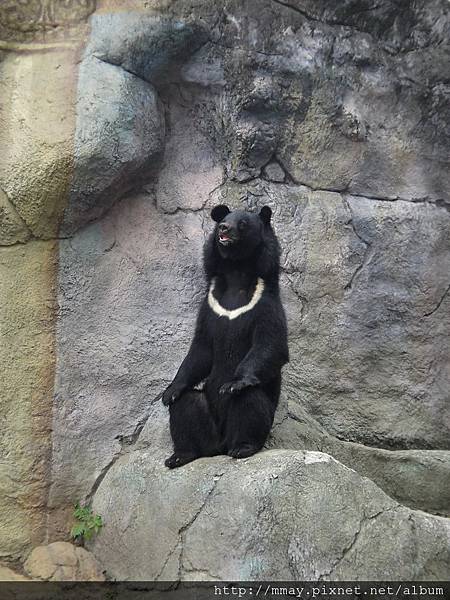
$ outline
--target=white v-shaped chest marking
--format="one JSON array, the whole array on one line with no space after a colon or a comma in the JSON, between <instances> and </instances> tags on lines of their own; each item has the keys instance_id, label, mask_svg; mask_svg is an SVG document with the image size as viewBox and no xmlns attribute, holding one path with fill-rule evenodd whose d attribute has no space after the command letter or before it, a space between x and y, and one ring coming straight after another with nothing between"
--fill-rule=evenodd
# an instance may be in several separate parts
<instances>
[{"instance_id":1,"label":"white v-shaped chest marking","mask_svg":"<svg viewBox=\"0 0 450 600\"><path fill-rule=\"evenodd\" d=\"M226 316L230 321L253 309L261 298L265 287L264 281L262 278L258 278L256 286L252 297L249 303L241 307L231 310L225 309L216 299L213 294L215 287L215 277L210 285L208 296L208 303L213 312L219 316Z\"/></svg>"}]
</instances>

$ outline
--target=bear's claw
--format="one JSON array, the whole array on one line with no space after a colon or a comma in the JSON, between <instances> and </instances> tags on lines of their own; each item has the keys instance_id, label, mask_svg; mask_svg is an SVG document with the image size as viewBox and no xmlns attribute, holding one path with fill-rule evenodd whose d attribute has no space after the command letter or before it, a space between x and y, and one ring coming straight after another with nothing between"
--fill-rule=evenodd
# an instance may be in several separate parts
<instances>
[{"instance_id":1,"label":"bear's claw","mask_svg":"<svg viewBox=\"0 0 450 600\"><path fill-rule=\"evenodd\" d=\"M183 392L185 388L183 387L176 387L172 384L162 393L162 403L166 406L170 406L180 397Z\"/></svg>"},{"instance_id":2,"label":"bear's claw","mask_svg":"<svg viewBox=\"0 0 450 600\"><path fill-rule=\"evenodd\" d=\"M223 395L228 394L235 394L249 387L255 386L261 383L257 377L248 377L243 379L235 381L228 382L222 385L219 390L219 394Z\"/></svg>"}]
</instances>

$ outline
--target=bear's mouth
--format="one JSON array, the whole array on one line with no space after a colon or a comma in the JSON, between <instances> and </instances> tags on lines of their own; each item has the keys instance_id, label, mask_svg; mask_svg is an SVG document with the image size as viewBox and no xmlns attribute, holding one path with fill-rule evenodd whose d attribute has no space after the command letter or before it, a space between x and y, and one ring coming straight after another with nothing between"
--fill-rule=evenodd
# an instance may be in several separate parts
<instances>
[{"instance_id":1,"label":"bear's mouth","mask_svg":"<svg viewBox=\"0 0 450 600\"><path fill-rule=\"evenodd\" d=\"M236 241L230 236L224 232L220 232L218 235L218 239L219 243L225 246L227 246L232 244Z\"/></svg>"}]
</instances>

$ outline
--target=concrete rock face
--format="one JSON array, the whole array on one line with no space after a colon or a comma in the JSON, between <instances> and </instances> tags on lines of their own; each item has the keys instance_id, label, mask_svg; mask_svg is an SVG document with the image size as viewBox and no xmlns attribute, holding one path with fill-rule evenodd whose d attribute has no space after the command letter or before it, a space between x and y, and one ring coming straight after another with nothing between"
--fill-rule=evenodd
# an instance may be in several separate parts
<instances>
[{"instance_id":1,"label":"concrete rock face","mask_svg":"<svg viewBox=\"0 0 450 600\"><path fill-rule=\"evenodd\" d=\"M446 271L450 268L450 219L448 213L432 205L420 206L401 201L390 203L328 193L313 194L287 189L282 196L296 198L296 236L290 239L285 235L283 216L280 227L286 256L285 273L293 292L301 299L303 311L300 320L295 314L292 326L294 355L298 360L292 361L286 375L292 387L302 392L291 394L331 433L339 438L387 448L450 448L450 417L446 390L450 388L448 357L443 357L442 352L449 329Z\"/></svg>"},{"instance_id":2,"label":"concrete rock face","mask_svg":"<svg viewBox=\"0 0 450 600\"><path fill-rule=\"evenodd\" d=\"M331 435L298 404L290 404L284 394L282 398L271 434L266 444L267 448L286 448L295 449L302 448L329 453L344 464L356 470L360 474L371 479L389 495L409 507L444 515L449 515L450 497L449 483L450 475L450 462L447 450L398 450L394 451L341 440Z\"/></svg>"},{"instance_id":3,"label":"concrete rock face","mask_svg":"<svg viewBox=\"0 0 450 600\"><path fill-rule=\"evenodd\" d=\"M374 3L297 0L154 2L148 7L125 1L92 5L77 44L46 48L5 50L0 65L5 125L0 133L5 152L0 157L0 290L9 308L0 318L6 337L0 355L6 366L0 414L8 432L1 444L9 460L0 479L6 515L0 524L0 556L18 558L43 540L47 522L51 540L68 535L67 515L76 501L92 501L106 525L92 549L114 578L394 578L445 577L447 522L409 509L450 515L450 241L448 65L448 6L444 0ZM285 367L282 402L268 447L276 449L239 464L225 459L203 460L171 474L160 462L170 452L166 411L154 404L186 355L204 288L201 260L202 245L212 226L208 212L217 202L252 209L269 204L282 249L282 294L289 322L291 362ZM226 554L219 543L202 553L201 530L212 540L221 537L237 552ZM392 527L400 532L394 548L379 543ZM31 95L26 90L29 72L42 74ZM230 534L237 535L250 560L243 560ZM122 549L112 536L120 530ZM283 559L270 548L283 547Z\"/></svg>"}]
</instances>

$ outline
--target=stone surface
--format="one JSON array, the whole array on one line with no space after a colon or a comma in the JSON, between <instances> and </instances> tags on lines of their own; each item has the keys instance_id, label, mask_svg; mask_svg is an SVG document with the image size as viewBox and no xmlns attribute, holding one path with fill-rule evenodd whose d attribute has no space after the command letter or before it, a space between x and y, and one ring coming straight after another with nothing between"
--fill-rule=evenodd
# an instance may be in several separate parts
<instances>
[{"instance_id":1,"label":"stone surface","mask_svg":"<svg viewBox=\"0 0 450 600\"><path fill-rule=\"evenodd\" d=\"M139 189L142 184L154 180L160 168L164 148L165 124L164 108L159 95L160 87L168 84L182 64L202 43L206 36L203 26L180 19L148 15L138 12L105 13L101 11L90 19L91 32L78 73L77 119L74 144L74 175L61 229L63 235L70 235L82 226L100 216L128 191ZM184 162L179 152L175 159L175 177L189 177L190 171L203 167L202 177L195 178L199 185L208 186L209 158L204 149L199 147L200 158L189 152L184 152ZM187 146L174 136L166 146L167 165L171 165L169 156ZM161 188L166 188L163 169L161 177ZM189 143L197 145L195 138L189 137ZM206 164L200 160L204 155Z\"/></svg>"},{"instance_id":2,"label":"stone surface","mask_svg":"<svg viewBox=\"0 0 450 600\"><path fill-rule=\"evenodd\" d=\"M164 163L159 174L156 189L156 199L157 205L163 212L174 213L178 210L190 210L194 211L202 209L208 199L209 194L221 184L223 176L223 169L210 142L193 119L186 118L186 110L177 103L172 101L169 125L171 133L165 148Z\"/></svg>"},{"instance_id":3,"label":"stone surface","mask_svg":"<svg viewBox=\"0 0 450 600\"><path fill-rule=\"evenodd\" d=\"M227 59L241 70L241 93L246 101L238 116L230 113L232 119L242 125L252 123L252 127L230 131L240 161L254 168L255 146L244 131L248 130L252 140L261 137L259 145L275 153L296 180L312 187L345 190L360 194L385 198L448 198L448 173L443 173L442 167L448 160L445 137L450 122L445 98L448 93L445 72L449 51L445 41L448 30L448 8L443 1L406 3L400 8L396 2L386 2L380 7L369 2L358 12L351 2L331 6L329 2L305 3L273 0L244 7L232 2L233 19L218 25L216 32L218 43L231 46ZM249 143L239 144L242 134ZM248 52L238 55L239 46Z\"/></svg>"},{"instance_id":4,"label":"stone surface","mask_svg":"<svg viewBox=\"0 0 450 600\"><path fill-rule=\"evenodd\" d=\"M286 175L284 171L280 165L275 161L270 161L264 168L264 174L269 181L281 183L285 180Z\"/></svg>"},{"instance_id":5,"label":"stone surface","mask_svg":"<svg viewBox=\"0 0 450 600\"><path fill-rule=\"evenodd\" d=\"M28 228L4 192L0 189L0 245L5 246L12 245L18 242L24 242L28 240L30 236Z\"/></svg>"},{"instance_id":6,"label":"stone surface","mask_svg":"<svg viewBox=\"0 0 450 600\"><path fill-rule=\"evenodd\" d=\"M161 106L156 91L151 84L116 66L103 61L90 54L88 49L79 70L76 132L74 143L74 173L61 231L63 235L71 234L84 224L97 218L128 190L137 187L140 181L150 179L157 167L163 147L164 131L164 119Z\"/></svg>"},{"instance_id":7,"label":"stone surface","mask_svg":"<svg viewBox=\"0 0 450 600\"><path fill-rule=\"evenodd\" d=\"M162 408L156 405L145 437L147 444L120 457L104 478L94 497L93 511L105 515L105 526L90 548L113 578L121 580L222 580L229 581L258 579L335 580L423 580L447 577L450 560L450 525L448 520L407 509L386 496L374 483L339 463L330 456L321 452L271 450L240 461L224 457L197 460L182 468L171 471L163 466L164 453L157 448L164 443L165 431L158 428L156 414Z\"/></svg>"},{"instance_id":8,"label":"stone surface","mask_svg":"<svg viewBox=\"0 0 450 600\"><path fill-rule=\"evenodd\" d=\"M0 503L2 507L0 517L0 557L18 558L30 542L40 543L45 533L45 515L50 464L52 407L54 372L54 292L56 273L56 244L52 241L34 241L26 244L0 248L0 327L1 333L0 356L0 420L3 430L0 440Z\"/></svg>"},{"instance_id":9,"label":"stone surface","mask_svg":"<svg viewBox=\"0 0 450 600\"><path fill-rule=\"evenodd\" d=\"M28 578L13 570L7 566L0 564L0 582L24 581L29 581L29 578Z\"/></svg>"},{"instance_id":10,"label":"stone surface","mask_svg":"<svg viewBox=\"0 0 450 600\"><path fill-rule=\"evenodd\" d=\"M202 46L208 37L206 29L199 19L188 19L173 12L166 5L160 13L156 10L146 12L137 10L104 12L100 11L90 19L91 31L87 52L101 60L114 64L148 82L166 85L171 78L175 79L179 67Z\"/></svg>"},{"instance_id":11,"label":"stone surface","mask_svg":"<svg viewBox=\"0 0 450 600\"><path fill-rule=\"evenodd\" d=\"M24 568L27 574L34 579L38 580L55 581L104 581L105 579L101 568L91 553L83 548L75 546L66 542L55 542L45 546L35 547L24 564Z\"/></svg>"},{"instance_id":12,"label":"stone surface","mask_svg":"<svg viewBox=\"0 0 450 600\"><path fill-rule=\"evenodd\" d=\"M19 220L21 232L5 242L25 241L31 237L49 239L58 236L60 222L67 200L68 191L73 172L73 138L76 118L74 101L77 72L77 46L73 48L62 49L52 52L9 52L0 63L0 78L2 111L1 144L4 149L0 156L0 188L5 193L14 212L15 221ZM0 243L4 245L3 239L5 224L4 220L1 225Z\"/></svg>"},{"instance_id":13,"label":"stone surface","mask_svg":"<svg viewBox=\"0 0 450 600\"><path fill-rule=\"evenodd\" d=\"M352 468L362 475L371 479L387 494L401 503L412 508L426 511L450 517L450 452L441 450L388 450L340 440L331 435L297 403L289 403L285 396L281 402L271 434L266 444L266 448L285 448L296 449L300 448L328 453L347 466Z\"/></svg>"}]
</instances>

